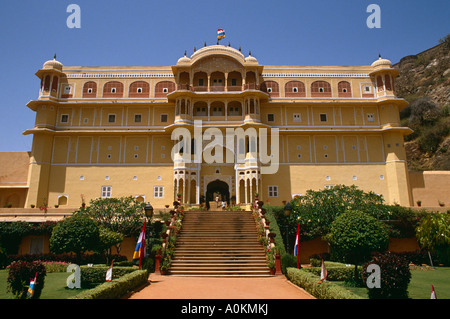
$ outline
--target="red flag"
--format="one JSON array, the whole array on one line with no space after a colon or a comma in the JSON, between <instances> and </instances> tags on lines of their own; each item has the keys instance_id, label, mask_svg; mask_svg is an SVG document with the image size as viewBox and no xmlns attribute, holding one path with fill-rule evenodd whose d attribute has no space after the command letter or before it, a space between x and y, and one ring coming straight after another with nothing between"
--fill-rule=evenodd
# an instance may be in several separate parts
<instances>
[{"instance_id":1,"label":"red flag","mask_svg":"<svg viewBox=\"0 0 450 319\"><path fill-rule=\"evenodd\" d=\"M298 257L297 258L297 266L298 270L300 268L299 259L299 239L300 223L298 223L297 231L295 240L294 251L294 256Z\"/></svg>"},{"instance_id":2,"label":"red flag","mask_svg":"<svg viewBox=\"0 0 450 319\"><path fill-rule=\"evenodd\" d=\"M432 286L431 284L432 288L432 291L430 300L431 299L437 299L436 294L434 288L433 284Z\"/></svg>"}]
</instances>

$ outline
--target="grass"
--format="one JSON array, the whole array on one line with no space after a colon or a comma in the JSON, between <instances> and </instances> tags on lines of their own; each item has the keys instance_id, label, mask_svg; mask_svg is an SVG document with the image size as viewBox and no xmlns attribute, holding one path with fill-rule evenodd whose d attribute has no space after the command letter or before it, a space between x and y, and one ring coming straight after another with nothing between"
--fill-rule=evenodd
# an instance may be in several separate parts
<instances>
[{"instance_id":1,"label":"grass","mask_svg":"<svg viewBox=\"0 0 450 319\"><path fill-rule=\"evenodd\" d=\"M433 270L411 270L412 277L408 288L409 298L414 299L430 299L431 293L431 285L434 285L435 291L438 299L450 299L450 267L438 267ZM363 287L354 287L350 286L344 282L332 282L341 286L354 293L364 298L368 298L367 292L367 288Z\"/></svg>"},{"instance_id":2,"label":"grass","mask_svg":"<svg viewBox=\"0 0 450 319\"><path fill-rule=\"evenodd\" d=\"M47 273L45 280L44 288L41 294L41 299L66 299L74 296L83 291L88 289L70 289L66 287L66 283L67 277L71 274L66 272L61 272L57 273ZM7 282L8 270L0 270L0 299L14 299L13 293L7 292Z\"/></svg>"}]
</instances>

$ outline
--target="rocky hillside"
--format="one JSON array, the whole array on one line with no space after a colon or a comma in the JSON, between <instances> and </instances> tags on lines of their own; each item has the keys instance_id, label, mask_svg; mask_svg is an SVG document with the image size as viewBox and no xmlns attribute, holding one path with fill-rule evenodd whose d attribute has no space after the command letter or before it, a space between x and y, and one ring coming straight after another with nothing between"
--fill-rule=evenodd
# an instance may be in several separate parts
<instances>
[{"instance_id":1,"label":"rocky hillside","mask_svg":"<svg viewBox=\"0 0 450 319\"><path fill-rule=\"evenodd\" d=\"M398 96L407 100L411 104L401 112L402 124L413 129L414 133L405 137L405 145L409 168L413 170L450 170L450 34L440 40L440 44L418 54L406 56L393 66L401 72L396 81L396 91Z\"/></svg>"}]
</instances>

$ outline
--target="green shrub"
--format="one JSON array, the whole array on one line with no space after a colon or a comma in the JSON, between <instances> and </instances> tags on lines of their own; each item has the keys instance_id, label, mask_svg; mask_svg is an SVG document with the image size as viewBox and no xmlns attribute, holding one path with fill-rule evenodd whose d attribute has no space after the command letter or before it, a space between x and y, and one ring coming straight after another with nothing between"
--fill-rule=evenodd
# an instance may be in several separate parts
<instances>
[{"instance_id":1,"label":"green shrub","mask_svg":"<svg viewBox=\"0 0 450 319\"><path fill-rule=\"evenodd\" d=\"M338 266L337 265L331 266L326 264L325 266L327 270L327 280L332 281L352 281L354 276L354 267ZM321 267L310 267L308 268L304 268L305 272L310 272L319 277L321 276ZM361 273L362 269L362 265L358 267L359 273Z\"/></svg>"},{"instance_id":2,"label":"green shrub","mask_svg":"<svg viewBox=\"0 0 450 319\"><path fill-rule=\"evenodd\" d=\"M342 267L346 267L347 266L343 263L330 261L324 261L326 268ZM310 258L310 263L312 267L321 267L322 265L322 260L313 258Z\"/></svg>"},{"instance_id":3,"label":"green shrub","mask_svg":"<svg viewBox=\"0 0 450 319\"><path fill-rule=\"evenodd\" d=\"M336 260L355 265L355 272L354 277L355 281L359 280L357 269L357 265L365 262L370 259L372 252L382 252L387 249L389 242L389 238L387 230L383 224L373 217L366 213L358 211L348 211L336 218L332 225L330 233L325 236L326 239L330 244L332 254Z\"/></svg>"},{"instance_id":4,"label":"green shrub","mask_svg":"<svg viewBox=\"0 0 450 319\"><path fill-rule=\"evenodd\" d=\"M110 266L99 265L95 265L91 267L87 266L80 266L81 276L81 283L83 287L88 287L93 284L100 283L104 282L106 277L106 273L109 267ZM138 269L135 267L119 267L113 266L113 278L119 278L123 276L132 272L136 271Z\"/></svg>"},{"instance_id":5,"label":"green shrub","mask_svg":"<svg viewBox=\"0 0 450 319\"><path fill-rule=\"evenodd\" d=\"M54 253L66 253L73 252L77 255L77 259L80 259L83 252L92 250L96 250L100 241L99 230L94 221L88 217L80 215L75 215L57 224L52 233L50 240L50 250Z\"/></svg>"},{"instance_id":6,"label":"green shrub","mask_svg":"<svg viewBox=\"0 0 450 319\"><path fill-rule=\"evenodd\" d=\"M408 287L411 277L411 272L409 267L409 263L407 259L399 255L388 252L386 253L377 255L368 263L363 266L363 278L366 282L371 273L367 271L367 267L371 264L377 264L380 268L380 272L381 288L368 288L368 294L370 299L401 298L408 298Z\"/></svg>"},{"instance_id":7,"label":"green shrub","mask_svg":"<svg viewBox=\"0 0 450 319\"><path fill-rule=\"evenodd\" d=\"M287 277L291 282L304 289L309 293L315 297L319 299L362 299L361 297L348 291L344 288L327 281L326 282L318 283L320 277L310 272L308 272L303 269L287 268Z\"/></svg>"},{"instance_id":8,"label":"green shrub","mask_svg":"<svg viewBox=\"0 0 450 319\"><path fill-rule=\"evenodd\" d=\"M36 261L32 262L18 261L11 263L8 267L9 269L7 281L8 285L8 291L12 292L17 299L27 299L27 292L30 282L30 280L35 278L37 272L37 278L36 280L34 293L31 299L39 299L40 296L45 283L46 269L43 263Z\"/></svg>"},{"instance_id":9,"label":"green shrub","mask_svg":"<svg viewBox=\"0 0 450 319\"><path fill-rule=\"evenodd\" d=\"M92 289L82 292L71 299L117 299L122 297L128 293L141 286L148 283L148 274L146 270L136 270L110 282L106 282Z\"/></svg>"},{"instance_id":10,"label":"green shrub","mask_svg":"<svg viewBox=\"0 0 450 319\"><path fill-rule=\"evenodd\" d=\"M286 269L289 268L296 268L297 266L297 257L293 255L289 254L286 254L282 255L280 260L281 262L281 269L283 274L286 274Z\"/></svg>"}]
</instances>

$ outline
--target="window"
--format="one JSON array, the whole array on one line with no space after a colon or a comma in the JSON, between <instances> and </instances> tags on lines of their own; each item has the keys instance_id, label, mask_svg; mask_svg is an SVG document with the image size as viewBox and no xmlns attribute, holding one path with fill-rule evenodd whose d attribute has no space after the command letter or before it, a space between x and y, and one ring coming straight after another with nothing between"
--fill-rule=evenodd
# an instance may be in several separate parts
<instances>
[{"instance_id":1,"label":"window","mask_svg":"<svg viewBox=\"0 0 450 319\"><path fill-rule=\"evenodd\" d=\"M160 118L162 123L164 123L168 122L168 115L166 114L161 114L161 118Z\"/></svg>"},{"instance_id":2,"label":"window","mask_svg":"<svg viewBox=\"0 0 450 319\"><path fill-rule=\"evenodd\" d=\"M364 88L364 93L371 93L371 86L369 85L365 85Z\"/></svg>"},{"instance_id":3,"label":"window","mask_svg":"<svg viewBox=\"0 0 450 319\"><path fill-rule=\"evenodd\" d=\"M329 189L327 190L333 189L335 185L324 185L324 189Z\"/></svg>"},{"instance_id":4,"label":"window","mask_svg":"<svg viewBox=\"0 0 450 319\"><path fill-rule=\"evenodd\" d=\"M233 86L237 86L237 79L236 78L232 78L231 81L231 85Z\"/></svg>"},{"instance_id":5,"label":"window","mask_svg":"<svg viewBox=\"0 0 450 319\"><path fill-rule=\"evenodd\" d=\"M267 93L271 93L272 92L272 88L267 88Z\"/></svg>"},{"instance_id":6,"label":"window","mask_svg":"<svg viewBox=\"0 0 450 319\"><path fill-rule=\"evenodd\" d=\"M140 88L137 88L137 93L142 93L142 88L138 87Z\"/></svg>"},{"instance_id":7,"label":"window","mask_svg":"<svg viewBox=\"0 0 450 319\"><path fill-rule=\"evenodd\" d=\"M293 87L292 90L292 92L297 93L298 92L298 88L297 87Z\"/></svg>"},{"instance_id":8,"label":"window","mask_svg":"<svg viewBox=\"0 0 450 319\"><path fill-rule=\"evenodd\" d=\"M298 114L293 114L293 121L296 122L301 122L301 114L296 113Z\"/></svg>"},{"instance_id":9,"label":"window","mask_svg":"<svg viewBox=\"0 0 450 319\"><path fill-rule=\"evenodd\" d=\"M322 113L321 115L320 113L320 121L323 122L327 122L327 114Z\"/></svg>"},{"instance_id":10,"label":"window","mask_svg":"<svg viewBox=\"0 0 450 319\"><path fill-rule=\"evenodd\" d=\"M274 122L274 114L267 114L267 121L270 122Z\"/></svg>"},{"instance_id":11,"label":"window","mask_svg":"<svg viewBox=\"0 0 450 319\"><path fill-rule=\"evenodd\" d=\"M112 187L110 186L102 186L101 193L101 197L104 198L110 198L112 194Z\"/></svg>"},{"instance_id":12,"label":"window","mask_svg":"<svg viewBox=\"0 0 450 319\"><path fill-rule=\"evenodd\" d=\"M199 79L198 82L198 86L204 86L204 79Z\"/></svg>"},{"instance_id":13,"label":"window","mask_svg":"<svg viewBox=\"0 0 450 319\"><path fill-rule=\"evenodd\" d=\"M116 88L111 88L111 93L116 93Z\"/></svg>"},{"instance_id":14,"label":"window","mask_svg":"<svg viewBox=\"0 0 450 319\"><path fill-rule=\"evenodd\" d=\"M67 114L62 114L61 117L61 121L59 122L64 123L68 123L69 117L69 115Z\"/></svg>"},{"instance_id":15,"label":"window","mask_svg":"<svg viewBox=\"0 0 450 319\"><path fill-rule=\"evenodd\" d=\"M162 92L163 90L163 93L168 93L168 88L163 88Z\"/></svg>"},{"instance_id":16,"label":"window","mask_svg":"<svg viewBox=\"0 0 450 319\"><path fill-rule=\"evenodd\" d=\"M71 87L69 86L65 86L64 89L64 94L70 94L71 90Z\"/></svg>"},{"instance_id":17,"label":"window","mask_svg":"<svg viewBox=\"0 0 450 319\"><path fill-rule=\"evenodd\" d=\"M323 93L324 92L324 88L320 87L319 90L319 92Z\"/></svg>"},{"instance_id":18,"label":"window","mask_svg":"<svg viewBox=\"0 0 450 319\"><path fill-rule=\"evenodd\" d=\"M142 119L142 115L140 114L135 114L134 117L134 122L137 123L141 123Z\"/></svg>"},{"instance_id":19,"label":"window","mask_svg":"<svg viewBox=\"0 0 450 319\"><path fill-rule=\"evenodd\" d=\"M92 88L88 88L87 91L87 93L93 93L93 89Z\"/></svg>"},{"instance_id":20,"label":"window","mask_svg":"<svg viewBox=\"0 0 450 319\"><path fill-rule=\"evenodd\" d=\"M268 193L269 197L278 197L278 186L268 186Z\"/></svg>"},{"instance_id":21,"label":"window","mask_svg":"<svg viewBox=\"0 0 450 319\"><path fill-rule=\"evenodd\" d=\"M114 114L109 114L108 117L108 122L111 123L115 123L116 121L116 115Z\"/></svg>"},{"instance_id":22,"label":"window","mask_svg":"<svg viewBox=\"0 0 450 319\"><path fill-rule=\"evenodd\" d=\"M38 236L40 237L34 237L30 238L30 242L29 253L32 254L42 254L44 250L44 240L43 236Z\"/></svg>"},{"instance_id":23,"label":"window","mask_svg":"<svg viewBox=\"0 0 450 319\"><path fill-rule=\"evenodd\" d=\"M163 198L164 196L164 187L162 186L154 186L154 198Z\"/></svg>"},{"instance_id":24,"label":"window","mask_svg":"<svg viewBox=\"0 0 450 319\"><path fill-rule=\"evenodd\" d=\"M374 115L373 113L369 113L368 115L367 113L367 121L370 122L374 122Z\"/></svg>"}]
</instances>

